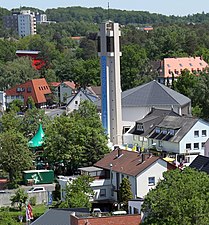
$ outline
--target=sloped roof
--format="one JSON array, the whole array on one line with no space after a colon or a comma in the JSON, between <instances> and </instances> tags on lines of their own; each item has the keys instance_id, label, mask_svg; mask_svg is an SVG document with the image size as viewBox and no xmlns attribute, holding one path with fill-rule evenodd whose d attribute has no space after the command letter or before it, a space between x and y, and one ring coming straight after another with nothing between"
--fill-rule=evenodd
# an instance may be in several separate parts
<instances>
[{"instance_id":1,"label":"sloped roof","mask_svg":"<svg viewBox=\"0 0 209 225\"><path fill-rule=\"evenodd\" d=\"M38 129L34 137L30 140L28 144L30 148L31 147L32 148L41 147L43 143L43 139L45 135L43 130L42 128L42 124L40 124Z\"/></svg>"},{"instance_id":2,"label":"sloped roof","mask_svg":"<svg viewBox=\"0 0 209 225\"><path fill-rule=\"evenodd\" d=\"M24 96L24 102L26 103L29 96L31 96L33 99L35 103L44 103L46 102L46 98L45 95L51 93L51 91L45 79L46 78L38 78L40 79L36 79L30 80L24 83L20 84L17 85L12 88L6 90L5 92L7 96L15 96L20 95ZM25 91L17 92L17 88L23 88L24 90ZM32 89L30 90L32 91L28 92L28 88Z\"/></svg>"},{"instance_id":3,"label":"sloped roof","mask_svg":"<svg viewBox=\"0 0 209 225\"><path fill-rule=\"evenodd\" d=\"M150 82L140 86L122 92L122 105L123 107L146 106L183 106L191 102L191 100L187 97L161 84L154 80Z\"/></svg>"},{"instance_id":4,"label":"sloped roof","mask_svg":"<svg viewBox=\"0 0 209 225\"><path fill-rule=\"evenodd\" d=\"M34 90L36 99L37 99L37 103L41 103L46 102L45 94L50 94L51 92L50 88L49 88L48 84L45 79L46 78L42 78L38 79L35 79L31 81L33 85Z\"/></svg>"},{"instance_id":5,"label":"sloped roof","mask_svg":"<svg viewBox=\"0 0 209 225\"><path fill-rule=\"evenodd\" d=\"M129 133L136 134L143 136L147 136L154 128L155 130L155 126L161 122L166 115L175 116L180 116L180 115L176 113L172 110L157 109L153 108L143 119L136 121L136 125L129 131ZM143 124L143 131L138 131L137 128L137 124Z\"/></svg>"},{"instance_id":6,"label":"sloped roof","mask_svg":"<svg viewBox=\"0 0 209 225\"><path fill-rule=\"evenodd\" d=\"M157 124L156 123L156 127L163 128L173 129L177 131L176 132L175 135L169 138L169 142L175 142L177 143L181 141L181 140L189 131L196 123L198 120L197 118L181 116L177 117L178 116L165 116L161 122ZM165 134L161 139L159 135L158 135L159 137L153 137L154 139L163 140L164 137L165 139ZM152 138L153 132L156 132L154 131L147 137Z\"/></svg>"},{"instance_id":7,"label":"sloped roof","mask_svg":"<svg viewBox=\"0 0 209 225\"><path fill-rule=\"evenodd\" d=\"M62 82L65 84L70 87L70 88L75 89L76 87L75 83L71 81L64 81L66 82Z\"/></svg>"},{"instance_id":8,"label":"sloped roof","mask_svg":"<svg viewBox=\"0 0 209 225\"><path fill-rule=\"evenodd\" d=\"M144 170L161 158L154 156L150 156L150 158L148 154L145 155L145 159L143 163L142 161L141 163L142 157L138 152L136 152L125 150L121 150L121 154L118 158L118 150L115 150L106 155L100 160L96 163L95 162L94 166L105 169L110 170L110 164L112 164L112 170L116 172L122 173L133 176L136 176Z\"/></svg>"},{"instance_id":9,"label":"sloped roof","mask_svg":"<svg viewBox=\"0 0 209 225\"><path fill-rule=\"evenodd\" d=\"M98 96L91 94L90 94L84 90L82 89L80 89L75 95L70 97L68 100L69 100L67 104L67 107L76 97L76 96L80 95L81 91L83 94L84 95L85 95L88 100L89 98L89 100L97 105L98 101L99 103L100 98Z\"/></svg>"},{"instance_id":10,"label":"sloped roof","mask_svg":"<svg viewBox=\"0 0 209 225\"><path fill-rule=\"evenodd\" d=\"M164 58L163 62L164 64L164 77L172 77L172 73L171 72L173 72L174 76L176 76L180 75L182 70L186 69L192 72L192 70L194 71L195 69L198 73L198 70L201 71L205 69L209 65L200 57L184 57L180 58ZM178 74L175 73L175 71L178 71ZM170 74L169 72L170 71Z\"/></svg>"},{"instance_id":11,"label":"sloped roof","mask_svg":"<svg viewBox=\"0 0 209 225\"><path fill-rule=\"evenodd\" d=\"M197 170L205 172L209 174L209 157L204 156L200 155L198 155L192 162L189 166L189 167L197 169Z\"/></svg>"},{"instance_id":12,"label":"sloped roof","mask_svg":"<svg viewBox=\"0 0 209 225\"><path fill-rule=\"evenodd\" d=\"M33 222L32 221L31 225L69 225L71 224L70 219L70 215L74 212L78 212L83 213L85 214L89 212L88 209L82 208L76 209L72 209L68 208L70 209L50 209L45 213Z\"/></svg>"}]
</instances>

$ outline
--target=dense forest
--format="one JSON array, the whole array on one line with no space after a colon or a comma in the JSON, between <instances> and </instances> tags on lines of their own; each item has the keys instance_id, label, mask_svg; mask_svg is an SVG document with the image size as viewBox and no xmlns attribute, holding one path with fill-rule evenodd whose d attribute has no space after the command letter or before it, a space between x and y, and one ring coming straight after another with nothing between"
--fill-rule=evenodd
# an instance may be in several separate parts
<instances>
[{"instance_id":1,"label":"dense forest","mask_svg":"<svg viewBox=\"0 0 209 225\"><path fill-rule=\"evenodd\" d=\"M12 13L8 10L0 8L0 90L4 90L17 84L36 77L45 77L49 81L73 80L78 86L85 87L89 85L100 85L100 70L99 59L97 55L97 34L100 22L108 18L107 10L100 8L67 7L69 8L48 9L46 11L49 20L53 20L58 23L44 24L37 24L37 35L20 38L13 31L4 29L2 25L1 17ZM110 19L121 24L122 38L121 76L122 84L122 91L149 81L155 79L158 74L152 69L153 62L161 60L166 57L202 56L206 62L209 62L209 14L204 13L200 14L189 15L184 17L168 16L146 12L141 12L110 9L109 14ZM204 90L209 89L209 82L205 80L209 72L205 71L204 78L192 83L193 86L182 87L178 84L173 86L177 90L191 98L196 114L206 118L209 117L204 103L207 99L209 95L204 94L205 99L200 102L194 95L204 83ZM19 49L24 50L37 50L41 51L40 57L47 62L45 67L37 72L32 66L29 58L17 58L15 51ZM148 25L153 27L152 31L146 32L139 28ZM74 36L81 36L80 41L76 41L70 38ZM31 10L42 12L41 10L32 8ZM185 86L189 82L182 82ZM202 85L193 85L197 83Z\"/></svg>"}]
</instances>

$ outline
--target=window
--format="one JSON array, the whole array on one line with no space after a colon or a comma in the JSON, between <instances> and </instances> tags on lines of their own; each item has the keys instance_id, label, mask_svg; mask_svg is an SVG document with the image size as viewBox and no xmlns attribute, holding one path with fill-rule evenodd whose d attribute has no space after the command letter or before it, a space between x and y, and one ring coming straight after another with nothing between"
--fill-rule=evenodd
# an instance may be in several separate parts
<instances>
[{"instance_id":1,"label":"window","mask_svg":"<svg viewBox=\"0 0 209 225\"><path fill-rule=\"evenodd\" d=\"M32 90L32 88L30 87L29 88L28 86L27 91L29 94Z\"/></svg>"},{"instance_id":2,"label":"window","mask_svg":"<svg viewBox=\"0 0 209 225\"><path fill-rule=\"evenodd\" d=\"M78 103L78 101L75 101L75 105L79 104Z\"/></svg>"},{"instance_id":3,"label":"window","mask_svg":"<svg viewBox=\"0 0 209 225\"><path fill-rule=\"evenodd\" d=\"M206 142L202 142L201 144L201 148L204 149L205 143Z\"/></svg>"},{"instance_id":4,"label":"window","mask_svg":"<svg viewBox=\"0 0 209 225\"><path fill-rule=\"evenodd\" d=\"M155 131L156 133L160 133L161 131L159 127L156 127Z\"/></svg>"},{"instance_id":5,"label":"window","mask_svg":"<svg viewBox=\"0 0 209 225\"><path fill-rule=\"evenodd\" d=\"M141 124L137 124L137 130L139 131L143 131L143 125Z\"/></svg>"},{"instance_id":6,"label":"window","mask_svg":"<svg viewBox=\"0 0 209 225\"><path fill-rule=\"evenodd\" d=\"M202 130L202 135L203 137L207 136L207 134L206 130Z\"/></svg>"},{"instance_id":7,"label":"window","mask_svg":"<svg viewBox=\"0 0 209 225\"><path fill-rule=\"evenodd\" d=\"M192 150L191 149L191 143L187 143L186 145L186 149Z\"/></svg>"},{"instance_id":8,"label":"window","mask_svg":"<svg viewBox=\"0 0 209 225\"><path fill-rule=\"evenodd\" d=\"M170 135L174 136L175 132L173 129L170 129L169 132Z\"/></svg>"},{"instance_id":9,"label":"window","mask_svg":"<svg viewBox=\"0 0 209 225\"><path fill-rule=\"evenodd\" d=\"M149 177L148 180L148 185L155 185L155 177Z\"/></svg>"},{"instance_id":10,"label":"window","mask_svg":"<svg viewBox=\"0 0 209 225\"><path fill-rule=\"evenodd\" d=\"M194 137L199 137L199 131L194 131Z\"/></svg>"},{"instance_id":11,"label":"window","mask_svg":"<svg viewBox=\"0 0 209 225\"><path fill-rule=\"evenodd\" d=\"M100 197L106 197L106 189L101 189L100 192Z\"/></svg>"},{"instance_id":12,"label":"window","mask_svg":"<svg viewBox=\"0 0 209 225\"><path fill-rule=\"evenodd\" d=\"M21 88L19 86L16 90L16 92L21 92Z\"/></svg>"},{"instance_id":13,"label":"window","mask_svg":"<svg viewBox=\"0 0 209 225\"><path fill-rule=\"evenodd\" d=\"M199 143L194 143L194 149L199 149Z\"/></svg>"},{"instance_id":14,"label":"window","mask_svg":"<svg viewBox=\"0 0 209 225\"><path fill-rule=\"evenodd\" d=\"M163 134L167 134L167 129L163 129L162 132Z\"/></svg>"}]
</instances>

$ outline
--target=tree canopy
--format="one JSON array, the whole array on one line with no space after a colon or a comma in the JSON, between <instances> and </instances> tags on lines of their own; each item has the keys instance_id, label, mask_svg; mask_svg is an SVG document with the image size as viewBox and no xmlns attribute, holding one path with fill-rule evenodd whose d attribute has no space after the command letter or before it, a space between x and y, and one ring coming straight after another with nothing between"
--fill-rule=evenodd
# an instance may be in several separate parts
<instances>
[{"instance_id":1,"label":"tree canopy","mask_svg":"<svg viewBox=\"0 0 209 225\"><path fill-rule=\"evenodd\" d=\"M87 175L80 175L79 177L74 180L66 186L66 193L65 202L67 205L67 207L74 208L80 208L84 207L91 208L91 204L90 200L94 193L90 185L90 184L93 180L93 178Z\"/></svg>"},{"instance_id":2,"label":"tree canopy","mask_svg":"<svg viewBox=\"0 0 209 225\"><path fill-rule=\"evenodd\" d=\"M46 137L45 142L45 150L44 152L47 158L52 164L62 162L67 166L71 173L79 167L84 166L88 166L92 165L97 161L103 157L109 150L107 146L107 138L102 127L102 125L94 104L89 101L84 101L79 105L79 110L75 111L67 116L63 115L54 119L53 122L48 125L45 132Z\"/></svg>"},{"instance_id":3,"label":"tree canopy","mask_svg":"<svg viewBox=\"0 0 209 225\"><path fill-rule=\"evenodd\" d=\"M157 185L155 189L151 189L145 198L142 209L146 216L144 224L162 225L169 224L177 225L181 224L188 225L192 225L196 224L207 225L209 222L209 207L208 203L209 191L209 178L208 174L196 170L188 167L182 171L178 169L166 172L163 174L164 179L160 181Z\"/></svg>"}]
</instances>

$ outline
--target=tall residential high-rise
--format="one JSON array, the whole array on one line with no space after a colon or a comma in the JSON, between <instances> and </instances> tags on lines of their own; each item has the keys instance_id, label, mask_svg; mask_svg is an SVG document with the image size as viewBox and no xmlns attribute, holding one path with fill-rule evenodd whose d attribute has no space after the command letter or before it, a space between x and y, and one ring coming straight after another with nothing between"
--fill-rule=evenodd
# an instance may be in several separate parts
<instances>
[{"instance_id":1,"label":"tall residential high-rise","mask_svg":"<svg viewBox=\"0 0 209 225\"><path fill-rule=\"evenodd\" d=\"M120 39L121 33L120 28L118 23L113 23L112 21L108 21L101 24L100 29L98 36L98 55L100 56L101 72L102 99L102 122L108 136L113 145L118 145L122 144L122 130L121 95L121 90L120 67L120 56L122 55L120 51Z\"/></svg>"},{"instance_id":2,"label":"tall residential high-rise","mask_svg":"<svg viewBox=\"0 0 209 225\"><path fill-rule=\"evenodd\" d=\"M29 10L22 10L18 16L18 33L20 37L29 36L27 35L32 35L36 34L36 21L35 14Z\"/></svg>"},{"instance_id":3,"label":"tall residential high-rise","mask_svg":"<svg viewBox=\"0 0 209 225\"><path fill-rule=\"evenodd\" d=\"M4 16L3 19L4 28L11 29L17 33L21 37L32 35L36 34L36 21L35 14L29 10L23 10L19 12L13 12L13 14L8 16Z\"/></svg>"}]
</instances>

